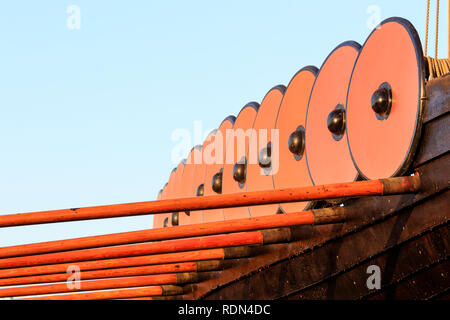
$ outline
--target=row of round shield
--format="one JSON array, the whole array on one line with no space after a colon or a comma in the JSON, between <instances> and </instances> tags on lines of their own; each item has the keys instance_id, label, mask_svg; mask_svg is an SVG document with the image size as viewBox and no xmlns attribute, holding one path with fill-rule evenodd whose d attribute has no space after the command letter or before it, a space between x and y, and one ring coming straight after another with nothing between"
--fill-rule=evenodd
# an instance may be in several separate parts
<instances>
[{"instance_id":1,"label":"row of round shield","mask_svg":"<svg viewBox=\"0 0 450 320\"><path fill-rule=\"evenodd\" d=\"M210 133L203 144L193 148L187 157L171 172L168 182L158 195L158 199L168 199L289 188L392 177L405 174L410 167L419 141L421 129L425 78L422 47L417 32L410 22L401 18L388 18L372 31L363 46L353 41L344 42L336 47L327 57L319 70L313 66L304 67L295 74L287 86L279 85L272 88L265 96L261 103L251 102L244 106L236 117L232 116L225 118L217 129ZM314 202L298 202L155 215L154 227L190 224L301 211L316 206ZM206 157L211 155L211 149L215 154L215 161L205 161ZM243 143L239 144L239 129L244 136Z\"/></svg>"}]
</instances>

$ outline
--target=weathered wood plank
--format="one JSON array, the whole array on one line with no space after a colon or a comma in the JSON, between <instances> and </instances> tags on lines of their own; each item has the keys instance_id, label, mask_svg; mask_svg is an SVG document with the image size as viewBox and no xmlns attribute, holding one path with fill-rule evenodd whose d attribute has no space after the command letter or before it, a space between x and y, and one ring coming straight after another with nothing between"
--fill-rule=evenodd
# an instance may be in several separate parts
<instances>
[{"instance_id":1,"label":"weathered wood plank","mask_svg":"<svg viewBox=\"0 0 450 320\"><path fill-rule=\"evenodd\" d=\"M362 263L366 260L379 253L420 234L426 230L448 222L447 209L450 205L450 191L439 195L410 209L400 213L372 226L350 234L296 257L286 260L254 274L227 287L222 288L211 294L208 298L219 299L274 299L289 295L338 273Z\"/></svg>"},{"instance_id":2,"label":"weathered wood plank","mask_svg":"<svg viewBox=\"0 0 450 320\"><path fill-rule=\"evenodd\" d=\"M433 120L425 125L422 134L422 139L413 164L413 168L418 167L423 164L449 151L450 149L450 113L447 114Z\"/></svg>"},{"instance_id":3,"label":"weathered wood plank","mask_svg":"<svg viewBox=\"0 0 450 320\"><path fill-rule=\"evenodd\" d=\"M426 88L427 94L427 101L423 117L423 121L427 122L445 113L450 112L450 74L449 74L440 78L434 79L429 82Z\"/></svg>"},{"instance_id":4,"label":"weathered wood plank","mask_svg":"<svg viewBox=\"0 0 450 320\"><path fill-rule=\"evenodd\" d=\"M287 244L280 244L255 248L255 257L235 260L229 262L230 267L224 271L214 274L211 279L193 286L193 291L184 296L189 299L196 298L201 298L209 292L257 272L287 258L298 255L320 246L329 241L337 241L338 238L371 225L375 225L380 221L395 214L400 210L424 200L443 190L449 188L450 182L446 173L450 172L450 157L449 153L450 141L450 74L449 76L430 82L427 88L428 92L428 98L427 105L424 111L424 124L422 141L419 146L413 166L421 175L423 180L424 190L416 195L409 195L352 199L346 201L346 207L355 208L355 212L364 212L348 223L325 226L304 226L296 229L302 240ZM268 278L266 281L273 282L275 281Z\"/></svg>"},{"instance_id":5,"label":"weathered wood plank","mask_svg":"<svg viewBox=\"0 0 450 320\"><path fill-rule=\"evenodd\" d=\"M346 272L338 274L327 281L322 282L307 288L289 297L289 299L360 299L379 290L371 289L367 288L366 279L370 276L367 273L368 267L374 265L379 267L381 271L381 290L415 272L419 269L424 268L437 263L442 260L447 259L450 253L450 227L448 224L394 248Z\"/></svg>"},{"instance_id":6,"label":"weathered wood plank","mask_svg":"<svg viewBox=\"0 0 450 320\"><path fill-rule=\"evenodd\" d=\"M328 241L332 241L343 235L354 232L380 221L402 209L424 200L437 193L450 187L448 177L441 172L450 172L450 155L447 154L436 160L425 165L418 169L422 177L424 190L416 195L403 195L354 199L349 206L354 207L360 215L345 223L328 226L304 226L299 229L303 239L289 244L279 244L255 248L255 257L230 261L227 269L214 275L211 279L200 283L194 286L194 291L186 295L186 299L196 299L201 298L212 290L230 283L277 262L302 253L322 245Z\"/></svg>"},{"instance_id":7,"label":"weathered wood plank","mask_svg":"<svg viewBox=\"0 0 450 320\"><path fill-rule=\"evenodd\" d=\"M371 300L387 299L408 300L422 300L427 299L444 290L450 288L450 261L446 261L419 272L406 280L393 285L387 289L370 297Z\"/></svg>"},{"instance_id":8,"label":"weathered wood plank","mask_svg":"<svg viewBox=\"0 0 450 320\"><path fill-rule=\"evenodd\" d=\"M450 300L450 288L448 288L448 289L438 293L435 295L428 298L431 300Z\"/></svg>"}]
</instances>

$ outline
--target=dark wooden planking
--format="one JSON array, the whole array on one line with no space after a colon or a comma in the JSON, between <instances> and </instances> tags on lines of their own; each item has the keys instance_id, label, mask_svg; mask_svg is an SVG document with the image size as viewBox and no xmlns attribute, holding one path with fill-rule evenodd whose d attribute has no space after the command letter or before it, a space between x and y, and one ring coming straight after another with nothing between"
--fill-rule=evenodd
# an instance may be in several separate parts
<instances>
[{"instance_id":1,"label":"dark wooden planking","mask_svg":"<svg viewBox=\"0 0 450 320\"><path fill-rule=\"evenodd\" d=\"M431 267L419 271L414 275L398 283L394 284L385 290L383 290L369 297L370 300L375 299L379 300L380 299L387 300L385 299L408 300L422 300L427 299L446 289L450 288L450 279L449 275L450 265L450 261L447 261L437 264Z\"/></svg>"},{"instance_id":2,"label":"dark wooden planking","mask_svg":"<svg viewBox=\"0 0 450 320\"><path fill-rule=\"evenodd\" d=\"M200 298L205 295L210 291L235 281L253 272L258 272L259 269L267 267L279 261L302 253L315 247L319 246L328 241L332 241L340 236L351 232L355 232L364 227L376 223L395 213L397 211L424 200L436 193L448 188L450 183L447 176L440 173L450 171L450 155L444 155L439 159L428 164L420 168L419 171L423 177L423 181L424 191L415 195L404 195L381 197L362 198L353 200L352 207L356 208L358 212L362 213L353 220L343 224L339 224L331 226L315 226L317 227L305 226L299 228L303 233L304 237L304 241L298 241L287 244L272 245L256 249L259 255L250 259L240 259L231 264L229 268L220 273L210 280L197 285L192 295L187 295L186 298Z\"/></svg>"},{"instance_id":3,"label":"dark wooden planking","mask_svg":"<svg viewBox=\"0 0 450 320\"><path fill-rule=\"evenodd\" d=\"M448 259L450 252L450 245L449 224L439 228L434 231L430 231L425 234L392 249L346 272L338 274L325 281L313 285L289 297L289 299L360 299L367 295L371 294L377 289L368 289L366 281L369 276L367 273L367 268L372 265L376 265L380 267L381 273L381 282L382 290L395 282L399 281L412 274L421 268L426 268L443 260Z\"/></svg>"},{"instance_id":4,"label":"dark wooden planking","mask_svg":"<svg viewBox=\"0 0 450 320\"><path fill-rule=\"evenodd\" d=\"M430 300L450 300L450 288L448 288L448 289L436 294L436 295L429 297Z\"/></svg>"},{"instance_id":5,"label":"dark wooden planking","mask_svg":"<svg viewBox=\"0 0 450 320\"><path fill-rule=\"evenodd\" d=\"M325 244L313 250L273 265L269 269L265 269L227 287L224 287L209 296L214 299L257 299L277 299L297 292L320 281L324 281L336 274L358 265L378 254L414 237L429 229L448 222L447 209L450 205L450 190L437 196L408 210L403 210L402 212L372 226Z\"/></svg>"},{"instance_id":6,"label":"dark wooden planking","mask_svg":"<svg viewBox=\"0 0 450 320\"><path fill-rule=\"evenodd\" d=\"M396 211L411 205L449 187L449 182L447 176L441 174L438 169L450 170L450 155L445 155L439 159L422 167L419 170L423 177L424 191L415 195L405 195L382 197L361 198L354 200L352 206L364 213L357 218L344 224L340 224L333 226L316 226L318 227L305 226L302 228L304 235L304 240L295 242L288 244L272 245L257 249L259 255L253 258L236 260L227 270L217 274L214 278L209 281L200 283L195 289L191 297L189 294L186 298L200 298L209 291L245 276L250 273L259 271L258 269L267 267L278 261L303 252L321 244L326 241L332 240L340 235L350 232L355 232L360 228L366 225L375 223L394 213Z\"/></svg>"},{"instance_id":7,"label":"dark wooden planking","mask_svg":"<svg viewBox=\"0 0 450 320\"><path fill-rule=\"evenodd\" d=\"M450 77L433 81L428 86L428 97L427 106L424 111L423 145L417 151L417 159L413 166L422 174L424 189L421 193L414 195L379 197L352 199L346 202L347 205L365 213L346 223L332 226L321 226L313 227L307 226L300 228L300 234L303 234L304 240L286 244L272 245L259 248L255 248L256 257L236 260L230 263L229 269L216 274L212 279L194 286L194 292L187 294L185 298L201 298L213 290L237 281L243 281L248 276L270 267L278 262L303 253L320 246L329 241L336 241L341 236L352 232L356 232L370 225L375 225L380 221L395 214L400 210L426 200L435 194L449 187L448 175L442 173L450 172L450 158L448 154L448 139L442 139L442 133L448 132L448 121L446 114L449 110L450 95L448 91ZM276 282L275 274L271 280L270 276L267 281Z\"/></svg>"},{"instance_id":8,"label":"dark wooden planking","mask_svg":"<svg viewBox=\"0 0 450 320\"><path fill-rule=\"evenodd\" d=\"M427 93L427 101L423 116L423 120L424 124L422 130L422 136L413 164L413 168L417 167L434 158L449 151L450 147L450 112L450 74L438 79L431 80L426 87Z\"/></svg>"},{"instance_id":9,"label":"dark wooden planking","mask_svg":"<svg viewBox=\"0 0 450 320\"><path fill-rule=\"evenodd\" d=\"M413 164L413 167L417 167L449 151L450 149L450 113L447 114L435 119L424 126L422 140L420 144L419 149Z\"/></svg>"},{"instance_id":10,"label":"dark wooden planking","mask_svg":"<svg viewBox=\"0 0 450 320\"><path fill-rule=\"evenodd\" d=\"M428 84L426 88L427 92L427 101L423 117L423 121L427 122L437 117L450 111L450 74L448 74L440 78L431 80Z\"/></svg>"}]
</instances>

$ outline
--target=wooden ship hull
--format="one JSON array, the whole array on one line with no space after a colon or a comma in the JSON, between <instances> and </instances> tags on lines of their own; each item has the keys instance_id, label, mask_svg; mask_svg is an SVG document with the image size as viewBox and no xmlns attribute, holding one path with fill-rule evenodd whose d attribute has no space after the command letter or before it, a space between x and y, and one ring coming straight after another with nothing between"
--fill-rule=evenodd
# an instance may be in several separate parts
<instances>
[{"instance_id":1,"label":"wooden ship hull","mask_svg":"<svg viewBox=\"0 0 450 320\"><path fill-rule=\"evenodd\" d=\"M308 65L296 73L287 87L280 85L272 88L260 104L253 102L246 104L237 117L229 116L171 172L168 182L154 201L0 216L0 227L154 214L154 229L0 248L0 298L61 300L104 299L263 300L448 299L450 286L449 245L450 189L450 59L424 59L421 44L413 25L401 18L390 18L374 31L363 46L351 41L344 42L332 51L320 69ZM208 163L201 160L211 141L231 129L278 129L283 142L280 146L279 171L274 170L276 144L271 141L258 150L257 163L248 162L250 152L235 157L231 162ZM68 267L78 266L78 286L69 286ZM235 154L234 144L222 145L222 154ZM374 287L371 276L375 269L379 270L380 284ZM389 53L380 45L387 41L397 49ZM250 135L243 150L251 150L254 142ZM332 159L333 167L325 160Z\"/></svg>"},{"instance_id":2,"label":"wooden ship hull","mask_svg":"<svg viewBox=\"0 0 450 320\"><path fill-rule=\"evenodd\" d=\"M275 244L254 248L254 257L230 261L230 267L214 275L208 280L194 285L187 297L197 299L377 299L448 299L450 286L450 266L449 259L450 177L450 74L442 78L431 81L427 86L427 105L424 117L425 126L421 143L413 167L423 179L422 193L408 195L398 195L347 200L347 207L355 208L359 213L350 221L341 224L316 226L302 226L295 228L300 240L282 244ZM381 270L381 290L368 289L366 282L370 275L366 269L371 265L378 265Z\"/></svg>"}]
</instances>

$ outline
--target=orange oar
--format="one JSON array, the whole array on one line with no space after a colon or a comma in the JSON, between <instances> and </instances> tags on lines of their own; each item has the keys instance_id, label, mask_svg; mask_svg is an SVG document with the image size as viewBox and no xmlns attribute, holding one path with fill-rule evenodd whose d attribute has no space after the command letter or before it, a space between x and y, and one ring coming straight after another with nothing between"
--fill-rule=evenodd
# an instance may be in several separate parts
<instances>
[{"instance_id":1,"label":"orange oar","mask_svg":"<svg viewBox=\"0 0 450 320\"><path fill-rule=\"evenodd\" d=\"M289 229L271 229L267 230L211 236L199 238L180 239L140 244L79 250L17 257L0 259L0 268L7 268L31 266L71 262L137 256L160 253L181 252L192 250L218 248L247 245L258 245L282 242L289 242L291 239L291 233Z\"/></svg>"},{"instance_id":2,"label":"orange oar","mask_svg":"<svg viewBox=\"0 0 450 320\"><path fill-rule=\"evenodd\" d=\"M170 264L143 266L106 269L86 271L80 271L80 278L86 280L132 276L169 273L192 272L199 272L216 270L220 270L222 267L222 261L218 260L211 260L209 261L185 262ZM40 275L20 277L2 278L0 280L0 286L6 286L44 283L63 282L68 280L72 275L72 273L58 273L56 274Z\"/></svg>"},{"instance_id":3,"label":"orange oar","mask_svg":"<svg viewBox=\"0 0 450 320\"><path fill-rule=\"evenodd\" d=\"M195 282L199 279L197 273L179 273L177 274L171 274L153 275L130 277L113 279L109 279L86 281L80 281L77 283L66 283L32 286L28 286L9 288L0 289L0 297L9 297L26 296L48 294L60 293L76 291L86 291L110 289L136 287L167 284L183 284Z\"/></svg>"},{"instance_id":4,"label":"orange oar","mask_svg":"<svg viewBox=\"0 0 450 320\"><path fill-rule=\"evenodd\" d=\"M179 295L183 293L183 289L181 287L170 285L164 285L162 286L153 286L144 288L113 290L93 292L70 294L53 295L29 298L23 298L18 300L93 300L116 299L131 298L142 297L146 297L146 299L157 299L161 296Z\"/></svg>"},{"instance_id":5,"label":"orange oar","mask_svg":"<svg viewBox=\"0 0 450 320\"><path fill-rule=\"evenodd\" d=\"M203 250L172 253L121 258L100 260L77 262L76 265L83 272L87 270L97 270L113 268L117 268L147 265L158 265L170 263L192 261L216 260L231 259L245 257L249 255L250 251L248 247L231 247L229 248L224 248ZM67 272L68 268L73 266L73 263L64 263L62 264L56 264L27 267L4 269L0 269L0 278L6 278L48 274L63 273Z\"/></svg>"},{"instance_id":6,"label":"orange oar","mask_svg":"<svg viewBox=\"0 0 450 320\"><path fill-rule=\"evenodd\" d=\"M294 226L308 224L319 224L339 222L344 220L346 215L346 210L341 207L335 207L301 212L284 214L282 219L277 215L273 215L261 217L238 219L166 228L161 228L105 235L94 236L79 238L21 245L0 248L0 258L29 255L34 254L55 252L106 246L127 244L143 242L175 239L245 231L268 229L273 228Z\"/></svg>"},{"instance_id":7,"label":"orange oar","mask_svg":"<svg viewBox=\"0 0 450 320\"><path fill-rule=\"evenodd\" d=\"M78 208L7 215L0 215L0 227L5 227L68 221L72 221L118 217L175 212L205 209L225 208L278 203L362 196L377 195L386 195L416 192L420 185L419 175L412 176L334 184L327 185L264 191L259 191L198 197L185 198L123 204Z\"/></svg>"}]
</instances>

